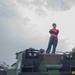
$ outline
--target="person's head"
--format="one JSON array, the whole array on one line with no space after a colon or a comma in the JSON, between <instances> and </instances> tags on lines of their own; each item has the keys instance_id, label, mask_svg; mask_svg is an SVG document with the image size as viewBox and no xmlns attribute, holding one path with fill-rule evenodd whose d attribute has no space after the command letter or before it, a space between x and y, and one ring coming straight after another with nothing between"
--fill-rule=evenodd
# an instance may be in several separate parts
<instances>
[{"instance_id":1,"label":"person's head","mask_svg":"<svg viewBox=\"0 0 75 75\"><path fill-rule=\"evenodd\" d=\"M55 29L57 25L55 24L57 23L53 23L52 26L54 29Z\"/></svg>"}]
</instances>

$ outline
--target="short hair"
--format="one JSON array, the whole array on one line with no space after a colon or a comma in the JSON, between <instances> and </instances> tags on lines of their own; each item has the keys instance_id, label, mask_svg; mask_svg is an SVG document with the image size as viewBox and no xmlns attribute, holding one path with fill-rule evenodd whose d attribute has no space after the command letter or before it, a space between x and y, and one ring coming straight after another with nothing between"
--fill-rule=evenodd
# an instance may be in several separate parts
<instances>
[{"instance_id":1,"label":"short hair","mask_svg":"<svg viewBox=\"0 0 75 75\"><path fill-rule=\"evenodd\" d=\"M54 25L57 26L56 23L53 23L52 26Z\"/></svg>"}]
</instances>

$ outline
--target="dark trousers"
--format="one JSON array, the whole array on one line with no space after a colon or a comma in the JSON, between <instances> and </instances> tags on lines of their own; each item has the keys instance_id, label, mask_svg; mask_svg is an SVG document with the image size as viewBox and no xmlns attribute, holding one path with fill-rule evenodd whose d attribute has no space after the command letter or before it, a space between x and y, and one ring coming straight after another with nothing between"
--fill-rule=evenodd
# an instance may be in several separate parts
<instances>
[{"instance_id":1,"label":"dark trousers","mask_svg":"<svg viewBox=\"0 0 75 75\"><path fill-rule=\"evenodd\" d=\"M49 40L48 47L46 51L46 53L50 53L52 45L53 45L53 48L52 53L55 54L56 47L58 42L58 38L53 36L51 36Z\"/></svg>"}]
</instances>

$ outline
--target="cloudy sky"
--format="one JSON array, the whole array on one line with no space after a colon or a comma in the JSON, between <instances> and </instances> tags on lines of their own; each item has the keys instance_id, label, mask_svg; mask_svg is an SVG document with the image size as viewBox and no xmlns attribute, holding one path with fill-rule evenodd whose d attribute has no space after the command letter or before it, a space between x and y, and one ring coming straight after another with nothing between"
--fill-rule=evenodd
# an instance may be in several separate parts
<instances>
[{"instance_id":1,"label":"cloudy sky","mask_svg":"<svg viewBox=\"0 0 75 75\"><path fill-rule=\"evenodd\" d=\"M15 53L26 49L31 47L37 49L38 49L42 48L46 50L48 43L49 39L49 35L50 36L48 32L51 27L52 29L52 23L54 23L54 21L57 25L58 30L59 28L60 33L58 37L59 38L59 42L57 47L57 51L72 51L70 50L74 47L75 41L75 34L74 36L75 28L75 0L0 0L0 62L5 62L11 65L11 64L15 62Z\"/></svg>"}]
</instances>

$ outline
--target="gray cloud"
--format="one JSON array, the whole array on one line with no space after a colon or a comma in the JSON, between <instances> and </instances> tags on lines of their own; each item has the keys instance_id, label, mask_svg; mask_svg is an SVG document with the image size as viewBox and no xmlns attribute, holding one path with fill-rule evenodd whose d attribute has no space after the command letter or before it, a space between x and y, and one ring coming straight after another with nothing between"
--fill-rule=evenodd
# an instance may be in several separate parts
<instances>
[{"instance_id":1,"label":"gray cloud","mask_svg":"<svg viewBox=\"0 0 75 75\"><path fill-rule=\"evenodd\" d=\"M3 18L10 18L15 16L14 11L13 13L13 9L12 11L10 6L9 8L9 6L5 4L3 0L0 0L0 17Z\"/></svg>"},{"instance_id":2,"label":"gray cloud","mask_svg":"<svg viewBox=\"0 0 75 75\"><path fill-rule=\"evenodd\" d=\"M70 9L74 4L75 6L75 0L30 0L32 1L28 0L17 0L18 3L25 6L25 5L30 8L37 7L35 10L36 10L40 8L42 10L43 7L49 10L58 11L62 11ZM43 9L44 13L46 12L44 11ZM39 11L40 10L38 10L38 11Z\"/></svg>"},{"instance_id":3,"label":"gray cloud","mask_svg":"<svg viewBox=\"0 0 75 75\"><path fill-rule=\"evenodd\" d=\"M2 62L5 61L6 61L6 62L10 60L8 59L12 60L11 59L13 55L13 51L14 53L13 49L13 45L16 46L14 45L15 43L12 44L13 41L15 37L13 36L15 36L12 30L11 26L11 22L13 19L14 17L15 19L15 13L14 13L12 9L11 11L11 8L6 4L4 0L0 0L0 58ZM14 37L14 38L13 39L13 37ZM17 38L16 37L16 39L17 39ZM12 46L12 47L11 48L11 46ZM10 56L11 57L9 57L9 56ZM8 62L9 63L11 62L9 62Z\"/></svg>"},{"instance_id":4,"label":"gray cloud","mask_svg":"<svg viewBox=\"0 0 75 75\"><path fill-rule=\"evenodd\" d=\"M67 51L65 52L70 51L71 51L69 46L69 42L68 44L67 39L59 39L58 44L57 50L63 52Z\"/></svg>"}]
</instances>

